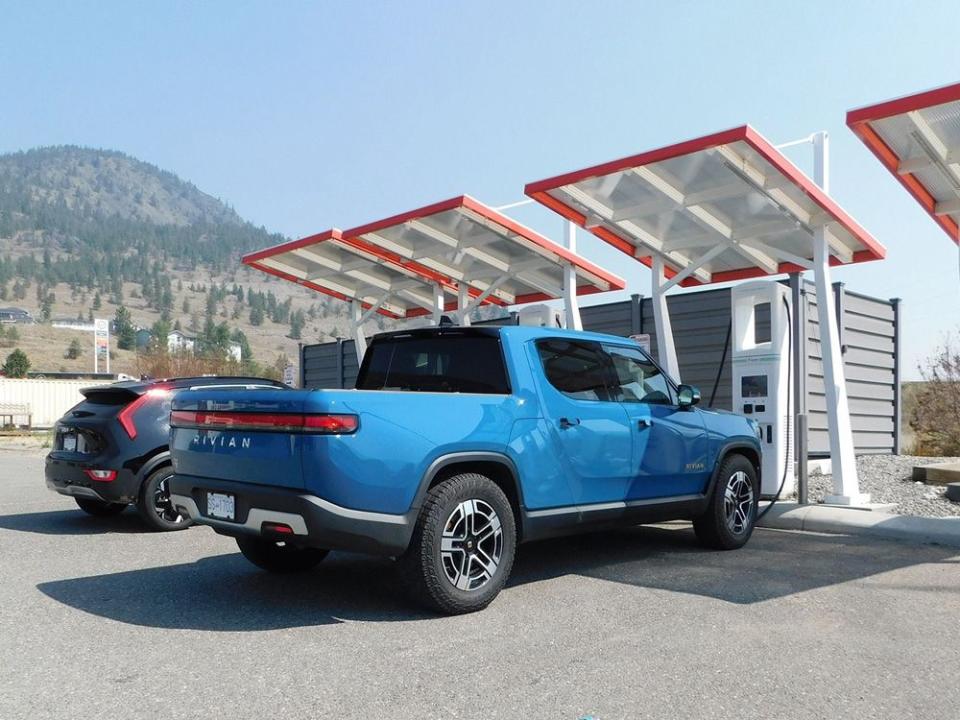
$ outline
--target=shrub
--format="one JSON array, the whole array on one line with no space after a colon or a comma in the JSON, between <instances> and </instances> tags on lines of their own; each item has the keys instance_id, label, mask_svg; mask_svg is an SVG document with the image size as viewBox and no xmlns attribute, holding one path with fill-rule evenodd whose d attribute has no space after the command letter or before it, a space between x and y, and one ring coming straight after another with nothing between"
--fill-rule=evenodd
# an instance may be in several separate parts
<instances>
[{"instance_id":1,"label":"shrub","mask_svg":"<svg viewBox=\"0 0 960 720\"><path fill-rule=\"evenodd\" d=\"M910 426L916 434L915 453L919 455L944 456L960 456L960 347L954 345L952 338L948 337L946 341L926 363L926 367L919 368L926 385L918 394L910 419Z\"/></svg>"}]
</instances>

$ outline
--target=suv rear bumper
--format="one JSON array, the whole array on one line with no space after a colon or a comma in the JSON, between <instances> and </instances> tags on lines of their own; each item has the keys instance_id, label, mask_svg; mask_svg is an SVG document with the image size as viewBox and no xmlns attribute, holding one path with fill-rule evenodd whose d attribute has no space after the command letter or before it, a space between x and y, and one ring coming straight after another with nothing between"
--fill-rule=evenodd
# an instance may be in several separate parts
<instances>
[{"instance_id":1,"label":"suv rear bumper","mask_svg":"<svg viewBox=\"0 0 960 720\"><path fill-rule=\"evenodd\" d=\"M408 548L416 516L415 509L404 515L398 515L356 510L339 506L314 495L291 489L232 481L216 480L176 474L169 480L172 505L198 523L209 525L218 533L231 536L261 535L263 522L286 524L295 532L289 540L304 546L335 550L393 556L403 553ZM206 514L206 498L209 491L234 495L236 517L234 521L212 518Z\"/></svg>"},{"instance_id":2,"label":"suv rear bumper","mask_svg":"<svg viewBox=\"0 0 960 720\"><path fill-rule=\"evenodd\" d=\"M140 485L138 475L131 470L124 468L118 469L116 478L111 481L95 481L85 474L86 469L105 469L109 466L96 460L77 460L59 456L55 453L49 453L45 461L45 478L48 489L67 496L91 498L111 503L131 503L137 500Z\"/></svg>"}]
</instances>

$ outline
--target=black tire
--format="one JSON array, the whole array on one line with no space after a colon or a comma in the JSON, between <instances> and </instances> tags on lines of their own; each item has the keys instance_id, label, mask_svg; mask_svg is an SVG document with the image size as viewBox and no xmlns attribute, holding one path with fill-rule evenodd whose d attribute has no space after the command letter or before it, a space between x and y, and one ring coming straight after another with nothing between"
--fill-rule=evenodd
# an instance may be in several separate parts
<instances>
[{"instance_id":1,"label":"black tire","mask_svg":"<svg viewBox=\"0 0 960 720\"><path fill-rule=\"evenodd\" d=\"M142 484L137 503L137 509L142 518L152 529L160 531L172 531L185 529L194 523L188 516L182 515L171 506L169 499L168 480L174 474L171 466L164 466L152 472Z\"/></svg>"},{"instance_id":2,"label":"black tire","mask_svg":"<svg viewBox=\"0 0 960 720\"><path fill-rule=\"evenodd\" d=\"M127 505L123 503L111 503L91 498L74 497L75 501L79 508L90 515L100 517L114 516L122 512Z\"/></svg>"},{"instance_id":3,"label":"black tire","mask_svg":"<svg viewBox=\"0 0 960 720\"><path fill-rule=\"evenodd\" d=\"M694 519L693 526L699 541L706 547L722 550L738 549L746 544L752 534L756 520L759 492L756 469L746 457L734 453L723 460L711 496L707 510L699 517ZM730 487L735 498L728 505L727 498L727 488Z\"/></svg>"},{"instance_id":4,"label":"black tire","mask_svg":"<svg viewBox=\"0 0 960 720\"><path fill-rule=\"evenodd\" d=\"M298 547L281 542L269 540L259 537L250 536L236 538L237 545L244 557L259 568L275 573L293 573L306 571L311 569L321 562L327 555L329 551L322 549Z\"/></svg>"},{"instance_id":5,"label":"black tire","mask_svg":"<svg viewBox=\"0 0 960 720\"><path fill-rule=\"evenodd\" d=\"M432 609L448 614L461 614L481 610L491 603L507 582L512 568L516 547L516 526L512 506L503 491L487 477L473 472L452 476L431 489L420 512L408 550L399 559L399 569L414 600ZM446 529L449 543L456 543L456 548L443 552L442 541ZM464 510L467 501L473 501L472 510ZM463 587L455 585L454 575L458 578Z\"/></svg>"}]
</instances>

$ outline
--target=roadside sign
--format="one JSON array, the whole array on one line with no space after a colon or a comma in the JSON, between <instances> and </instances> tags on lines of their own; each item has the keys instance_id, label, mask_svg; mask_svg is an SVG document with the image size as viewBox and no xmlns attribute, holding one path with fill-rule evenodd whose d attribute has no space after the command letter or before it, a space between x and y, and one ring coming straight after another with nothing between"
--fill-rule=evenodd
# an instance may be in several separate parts
<instances>
[{"instance_id":1,"label":"roadside sign","mask_svg":"<svg viewBox=\"0 0 960 720\"><path fill-rule=\"evenodd\" d=\"M104 372L110 373L109 352L109 319L94 319L94 372L100 372L101 362L105 368Z\"/></svg>"},{"instance_id":2,"label":"roadside sign","mask_svg":"<svg viewBox=\"0 0 960 720\"><path fill-rule=\"evenodd\" d=\"M289 364L284 368L283 375L283 383L291 387L295 386L294 385L295 379L295 368L293 364Z\"/></svg>"}]
</instances>

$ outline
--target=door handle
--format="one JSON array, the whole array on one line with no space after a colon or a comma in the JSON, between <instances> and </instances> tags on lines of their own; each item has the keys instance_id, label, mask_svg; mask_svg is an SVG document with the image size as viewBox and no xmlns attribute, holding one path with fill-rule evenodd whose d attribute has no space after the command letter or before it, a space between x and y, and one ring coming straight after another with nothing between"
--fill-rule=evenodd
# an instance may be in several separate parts
<instances>
[{"instance_id":1,"label":"door handle","mask_svg":"<svg viewBox=\"0 0 960 720\"><path fill-rule=\"evenodd\" d=\"M652 426L652 420L646 418L642 418L638 420L638 429L642 430L648 428Z\"/></svg>"},{"instance_id":2,"label":"door handle","mask_svg":"<svg viewBox=\"0 0 960 720\"><path fill-rule=\"evenodd\" d=\"M561 417L559 420L559 424L561 429L568 429L576 426L580 424L580 419L578 418L569 419L565 417Z\"/></svg>"}]
</instances>

